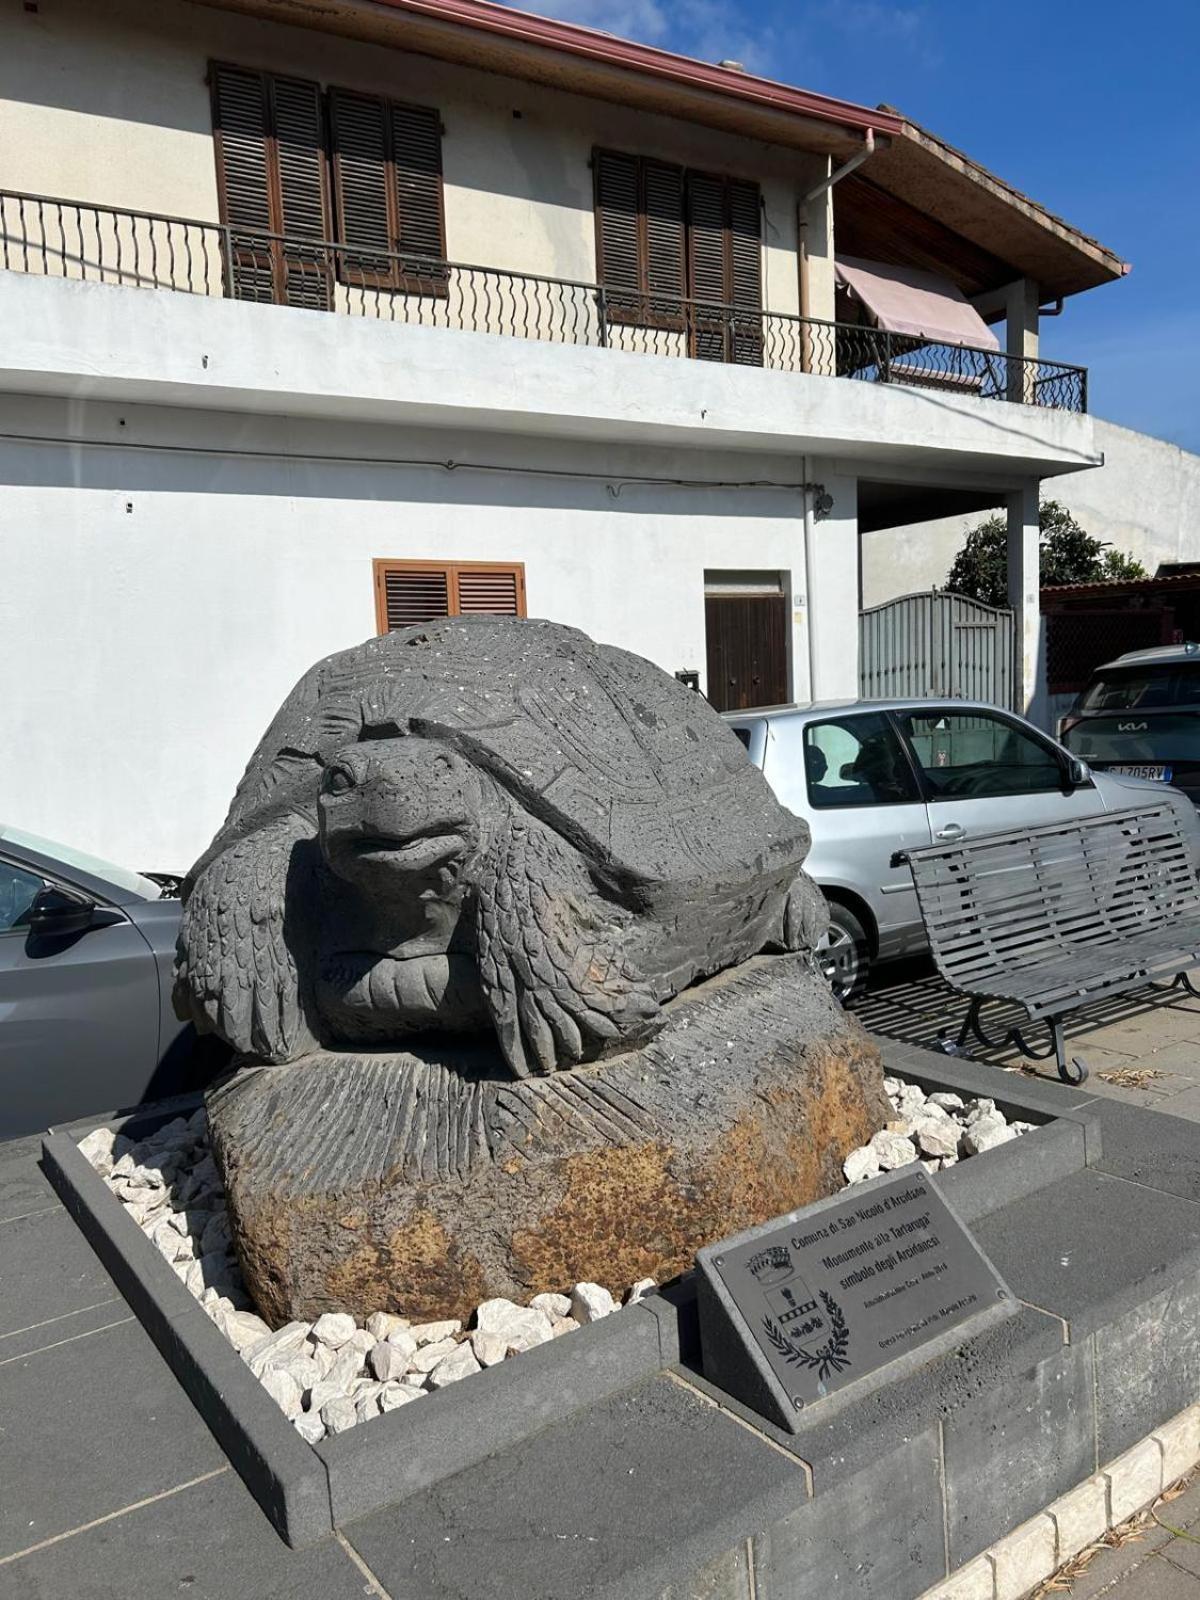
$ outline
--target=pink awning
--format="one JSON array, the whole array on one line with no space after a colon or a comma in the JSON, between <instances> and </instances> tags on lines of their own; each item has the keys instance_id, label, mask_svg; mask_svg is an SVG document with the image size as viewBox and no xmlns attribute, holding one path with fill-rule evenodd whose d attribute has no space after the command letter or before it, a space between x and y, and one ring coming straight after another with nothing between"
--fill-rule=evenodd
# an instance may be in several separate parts
<instances>
[{"instance_id":1,"label":"pink awning","mask_svg":"<svg viewBox=\"0 0 1200 1600\"><path fill-rule=\"evenodd\" d=\"M861 302L880 328L900 334L920 337L930 342L973 346L996 351L1000 348L998 339L954 283L936 274L909 267L895 266L840 255L836 261L837 280Z\"/></svg>"}]
</instances>

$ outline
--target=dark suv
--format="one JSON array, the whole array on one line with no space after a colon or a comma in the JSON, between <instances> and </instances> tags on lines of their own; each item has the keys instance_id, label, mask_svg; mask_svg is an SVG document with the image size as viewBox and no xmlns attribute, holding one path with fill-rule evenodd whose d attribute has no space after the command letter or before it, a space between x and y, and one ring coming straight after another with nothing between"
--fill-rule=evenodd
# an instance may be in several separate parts
<instances>
[{"instance_id":1,"label":"dark suv","mask_svg":"<svg viewBox=\"0 0 1200 1600\"><path fill-rule=\"evenodd\" d=\"M1112 771L1175 786L1200 806L1200 645L1192 643L1130 652L1098 668L1061 724L1061 743L1093 769Z\"/></svg>"}]
</instances>

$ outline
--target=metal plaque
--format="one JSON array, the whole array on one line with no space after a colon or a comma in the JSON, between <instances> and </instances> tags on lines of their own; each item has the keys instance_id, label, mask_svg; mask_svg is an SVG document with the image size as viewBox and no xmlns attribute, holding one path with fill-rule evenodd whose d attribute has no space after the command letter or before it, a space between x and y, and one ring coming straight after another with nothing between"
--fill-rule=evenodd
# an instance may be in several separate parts
<instances>
[{"instance_id":1,"label":"metal plaque","mask_svg":"<svg viewBox=\"0 0 1200 1600\"><path fill-rule=\"evenodd\" d=\"M911 1357L919 1363L1017 1309L1007 1287L919 1162L892 1174L855 1186L830 1199L705 1249L696 1258L704 1372L714 1383L792 1428L802 1410Z\"/></svg>"}]
</instances>

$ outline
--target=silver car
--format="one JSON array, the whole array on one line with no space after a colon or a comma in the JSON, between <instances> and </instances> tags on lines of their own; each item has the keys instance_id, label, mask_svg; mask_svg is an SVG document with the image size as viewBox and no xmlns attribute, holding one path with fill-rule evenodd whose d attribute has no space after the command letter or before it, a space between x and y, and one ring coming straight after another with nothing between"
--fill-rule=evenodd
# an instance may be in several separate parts
<instances>
[{"instance_id":1,"label":"silver car","mask_svg":"<svg viewBox=\"0 0 1200 1600\"><path fill-rule=\"evenodd\" d=\"M1148 792L1177 808L1200 853L1200 825L1195 807L1179 791L1123 774L1096 772L1019 716L979 702L918 700L828 702L731 713L726 717L782 803L809 822L813 844L806 866L831 903L829 970L837 992L845 999L862 986L869 964L921 952L927 944L909 867L895 860L897 852L1023 825L1033 826L1123 808L1144 800Z\"/></svg>"},{"instance_id":2,"label":"silver car","mask_svg":"<svg viewBox=\"0 0 1200 1600\"><path fill-rule=\"evenodd\" d=\"M172 965L180 915L178 880L170 875L145 876L0 824L0 1140L30 1133L60 1122L198 1088L225 1063L229 1051L214 1038L198 1039L176 1019L171 1006Z\"/></svg>"}]
</instances>

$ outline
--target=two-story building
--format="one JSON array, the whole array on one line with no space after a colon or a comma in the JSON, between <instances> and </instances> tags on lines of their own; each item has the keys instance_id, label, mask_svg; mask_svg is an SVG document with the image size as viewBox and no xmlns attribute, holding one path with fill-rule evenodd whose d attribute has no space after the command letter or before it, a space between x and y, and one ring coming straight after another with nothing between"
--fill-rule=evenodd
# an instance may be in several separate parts
<instances>
[{"instance_id":1,"label":"two-story building","mask_svg":"<svg viewBox=\"0 0 1200 1600\"><path fill-rule=\"evenodd\" d=\"M478 0L27 0L0 20L0 810L7 821L151 868L185 867L214 830L245 758L289 685L316 658L379 631L450 612L505 611L560 619L690 676L720 707L856 694L860 534L1006 500L1022 694L1035 683L1038 481L1097 462L1082 369L1039 359L1039 309L1122 275L1120 259L895 111L863 107Z\"/></svg>"}]
</instances>

